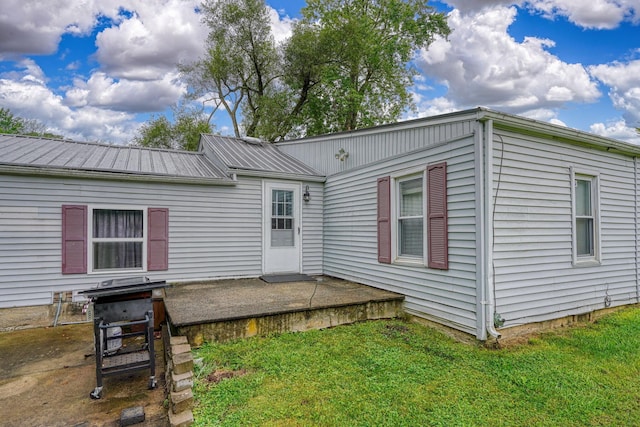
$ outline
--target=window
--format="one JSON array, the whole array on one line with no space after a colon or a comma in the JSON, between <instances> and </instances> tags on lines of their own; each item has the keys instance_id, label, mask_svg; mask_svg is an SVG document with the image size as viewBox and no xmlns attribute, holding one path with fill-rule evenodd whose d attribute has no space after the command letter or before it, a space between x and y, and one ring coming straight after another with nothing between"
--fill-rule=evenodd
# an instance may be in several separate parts
<instances>
[{"instance_id":1,"label":"window","mask_svg":"<svg viewBox=\"0 0 640 427\"><path fill-rule=\"evenodd\" d=\"M92 231L91 238L92 270L139 270L143 268L143 255L145 248L145 214L144 210L114 209L92 209Z\"/></svg>"},{"instance_id":2,"label":"window","mask_svg":"<svg viewBox=\"0 0 640 427\"><path fill-rule=\"evenodd\" d=\"M289 190L280 190L272 189L272 205L271 228L271 247L290 247L295 245L294 224L293 199L294 192Z\"/></svg>"},{"instance_id":3,"label":"window","mask_svg":"<svg viewBox=\"0 0 640 427\"><path fill-rule=\"evenodd\" d=\"M167 208L89 207L85 205L62 205L62 274L83 274L88 272L108 272L128 270L151 271L168 270L168 230L169 212Z\"/></svg>"},{"instance_id":4,"label":"window","mask_svg":"<svg viewBox=\"0 0 640 427\"><path fill-rule=\"evenodd\" d=\"M393 177L389 176L378 178L377 189L377 199L378 263L404 262L424 266L426 254L428 268L448 270L448 232L447 177L446 162L436 164L430 165L425 169L408 171Z\"/></svg>"},{"instance_id":5,"label":"window","mask_svg":"<svg viewBox=\"0 0 640 427\"><path fill-rule=\"evenodd\" d=\"M423 173L421 175L403 179L397 181L398 185L398 200L397 204L398 208L397 219L397 249L398 257L405 257L423 260L424 229L423 200Z\"/></svg>"},{"instance_id":6,"label":"window","mask_svg":"<svg viewBox=\"0 0 640 427\"><path fill-rule=\"evenodd\" d=\"M574 217L573 242L574 252L573 250L574 263L578 263L592 261L599 261L598 228L598 177L579 174L574 174L573 185L573 190L574 202L573 207Z\"/></svg>"}]
</instances>

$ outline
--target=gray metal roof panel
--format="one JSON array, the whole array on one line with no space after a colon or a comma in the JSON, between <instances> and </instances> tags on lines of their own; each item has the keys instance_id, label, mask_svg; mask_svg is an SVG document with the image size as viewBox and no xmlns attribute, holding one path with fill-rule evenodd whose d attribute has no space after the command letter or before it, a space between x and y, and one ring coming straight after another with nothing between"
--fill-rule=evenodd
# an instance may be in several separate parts
<instances>
[{"instance_id":1,"label":"gray metal roof panel","mask_svg":"<svg viewBox=\"0 0 640 427\"><path fill-rule=\"evenodd\" d=\"M67 169L83 171L107 172L146 175L174 178L212 179L229 180L225 172L215 165L201 152L196 153L176 150L162 150L131 146L122 146L51 139L35 137L0 134L0 165L53 169Z\"/></svg>"},{"instance_id":2,"label":"gray metal roof panel","mask_svg":"<svg viewBox=\"0 0 640 427\"><path fill-rule=\"evenodd\" d=\"M274 144L248 142L241 139L216 135L207 134L202 136L202 141L210 146L213 151L226 166L231 169L254 171L272 172L296 175L323 176L323 175L305 164L281 151Z\"/></svg>"}]
</instances>

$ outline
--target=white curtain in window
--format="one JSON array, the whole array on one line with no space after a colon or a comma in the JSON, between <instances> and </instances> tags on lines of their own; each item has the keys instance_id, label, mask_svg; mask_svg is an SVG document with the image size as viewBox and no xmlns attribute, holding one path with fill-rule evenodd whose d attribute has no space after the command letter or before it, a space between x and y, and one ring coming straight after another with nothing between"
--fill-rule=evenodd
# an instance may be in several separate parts
<instances>
[{"instance_id":1,"label":"white curtain in window","mask_svg":"<svg viewBox=\"0 0 640 427\"><path fill-rule=\"evenodd\" d=\"M143 212L138 210L118 210L96 209L93 213L93 238L102 240L93 242L93 259L94 269L119 269L142 268ZM118 239L141 239L138 241L122 241Z\"/></svg>"}]
</instances>

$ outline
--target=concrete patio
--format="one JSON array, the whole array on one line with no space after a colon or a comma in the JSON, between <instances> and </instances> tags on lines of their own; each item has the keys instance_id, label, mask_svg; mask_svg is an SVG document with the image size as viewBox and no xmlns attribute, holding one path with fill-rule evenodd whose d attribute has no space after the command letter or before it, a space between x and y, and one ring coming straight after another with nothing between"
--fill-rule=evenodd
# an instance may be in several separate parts
<instances>
[{"instance_id":1,"label":"concrete patio","mask_svg":"<svg viewBox=\"0 0 640 427\"><path fill-rule=\"evenodd\" d=\"M186 335L191 345L198 346L207 341L223 341L273 333L319 329L366 320L397 317L402 313L403 296L398 294L347 281L324 276L320 276L311 281L276 283L267 283L259 279L223 280L189 284L174 285L166 290L165 303L167 318L176 335Z\"/></svg>"}]
</instances>

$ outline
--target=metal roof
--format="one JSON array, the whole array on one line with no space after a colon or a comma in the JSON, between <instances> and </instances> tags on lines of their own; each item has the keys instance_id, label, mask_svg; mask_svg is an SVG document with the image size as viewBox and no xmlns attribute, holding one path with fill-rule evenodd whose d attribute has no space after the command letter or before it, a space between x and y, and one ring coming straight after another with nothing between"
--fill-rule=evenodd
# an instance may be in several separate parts
<instances>
[{"instance_id":1,"label":"metal roof","mask_svg":"<svg viewBox=\"0 0 640 427\"><path fill-rule=\"evenodd\" d=\"M116 174L143 179L149 179L203 182L212 181L231 181L222 169L218 167L201 152L153 149L134 146L127 146L82 142L26 136L0 134L0 170L11 171L22 173L50 173L61 172L69 174L93 175Z\"/></svg>"},{"instance_id":2,"label":"metal roof","mask_svg":"<svg viewBox=\"0 0 640 427\"><path fill-rule=\"evenodd\" d=\"M244 172L255 172L259 174L279 174L292 176L323 177L324 175L291 156L281 151L273 144L251 139L242 139L209 134L203 134L200 142L209 146L218 158L227 168Z\"/></svg>"}]
</instances>

